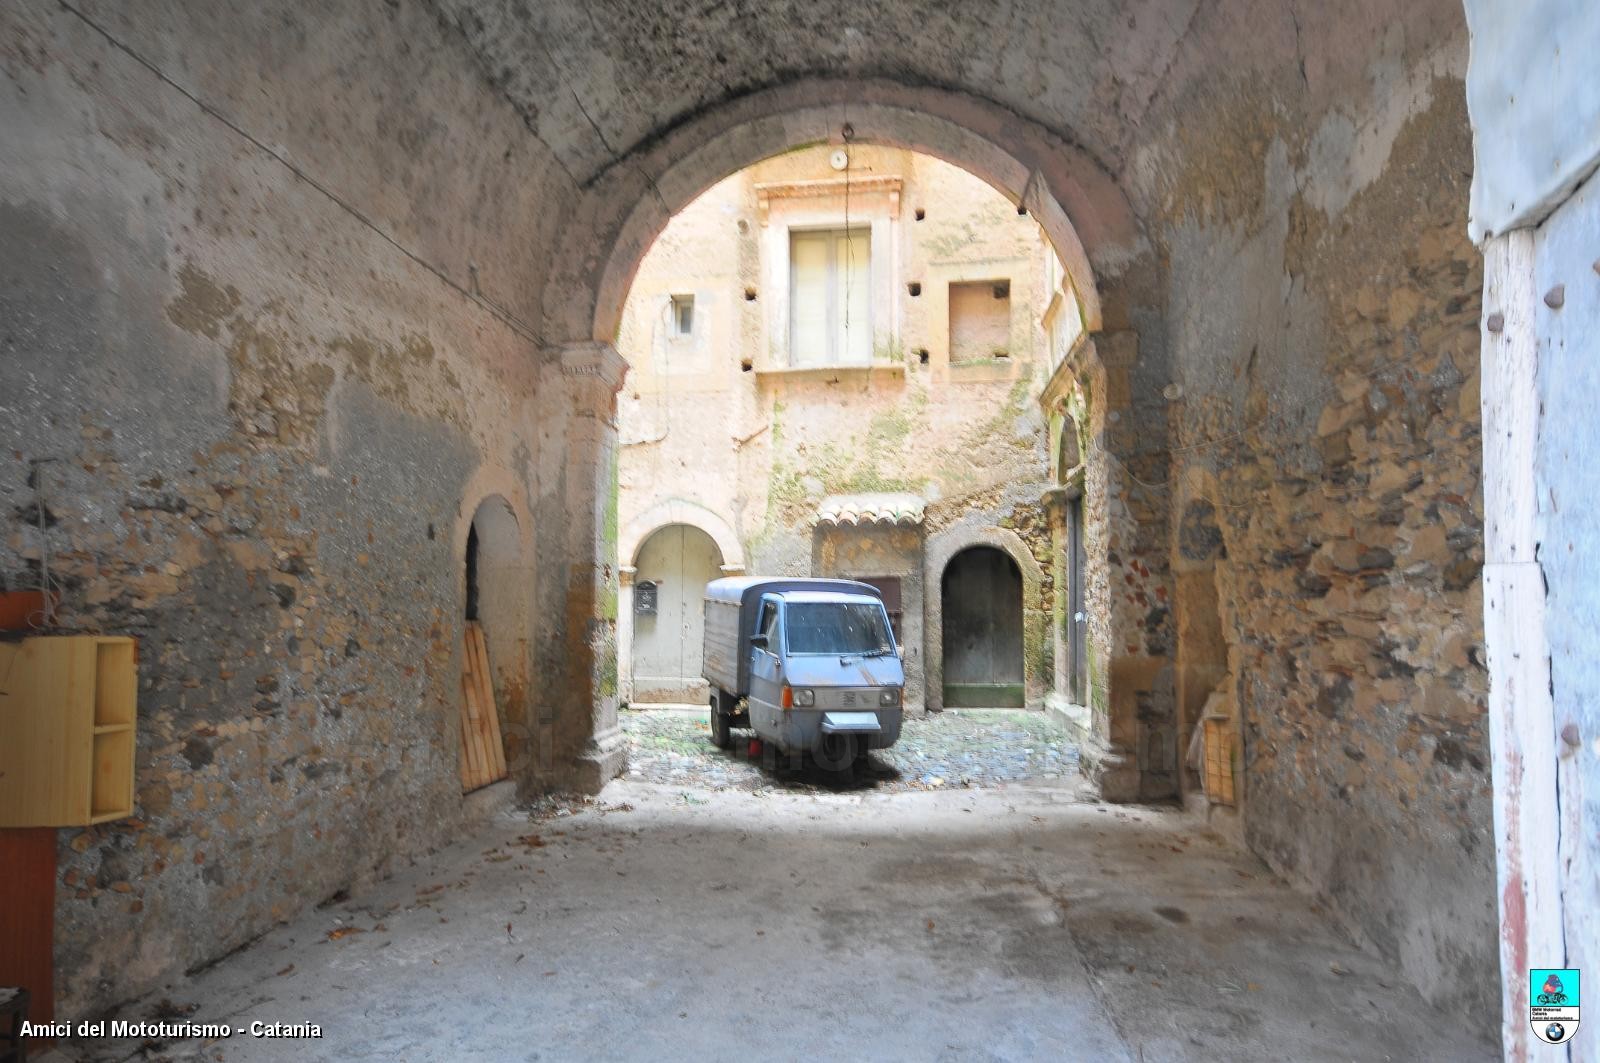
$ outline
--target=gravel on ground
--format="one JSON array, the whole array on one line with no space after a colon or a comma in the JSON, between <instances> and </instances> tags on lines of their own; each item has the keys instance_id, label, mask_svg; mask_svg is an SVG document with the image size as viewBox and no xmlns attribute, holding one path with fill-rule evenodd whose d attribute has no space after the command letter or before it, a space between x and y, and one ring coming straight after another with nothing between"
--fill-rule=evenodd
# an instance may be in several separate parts
<instances>
[{"instance_id":1,"label":"gravel on ground","mask_svg":"<svg viewBox=\"0 0 1600 1063\"><path fill-rule=\"evenodd\" d=\"M735 730L733 748L719 751L710 742L707 712L693 709L630 708L619 713L628 744L627 778L637 781L756 791L772 788L791 790L914 790L953 787L1037 786L1075 788L1080 782L1077 746L1063 726L1047 713L1026 710L964 709L907 717L900 740L890 749L873 751L851 778L842 778L815 765L807 756L797 764L789 757L776 756L770 747L753 754L750 731Z\"/></svg>"}]
</instances>

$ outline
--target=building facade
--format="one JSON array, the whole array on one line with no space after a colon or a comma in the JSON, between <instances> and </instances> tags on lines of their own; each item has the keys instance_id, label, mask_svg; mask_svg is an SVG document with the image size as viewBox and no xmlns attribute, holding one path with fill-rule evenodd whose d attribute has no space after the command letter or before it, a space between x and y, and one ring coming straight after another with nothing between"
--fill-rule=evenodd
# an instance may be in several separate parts
<instances>
[{"instance_id":1,"label":"building facade","mask_svg":"<svg viewBox=\"0 0 1600 1063\"><path fill-rule=\"evenodd\" d=\"M1060 268L1037 223L987 184L955 166L899 148L849 145L805 147L757 164L721 181L670 221L640 265L625 310L617 348L631 364L619 402L620 686L625 701L705 701L700 671L701 597L706 580L731 573L844 576L866 580L881 588L906 655L908 707L1043 705L1071 664L1056 651L1058 566L1052 561L1049 423L1036 400L1051 373L1046 307L1056 335L1077 333L1076 308L1059 309Z\"/></svg>"}]
</instances>

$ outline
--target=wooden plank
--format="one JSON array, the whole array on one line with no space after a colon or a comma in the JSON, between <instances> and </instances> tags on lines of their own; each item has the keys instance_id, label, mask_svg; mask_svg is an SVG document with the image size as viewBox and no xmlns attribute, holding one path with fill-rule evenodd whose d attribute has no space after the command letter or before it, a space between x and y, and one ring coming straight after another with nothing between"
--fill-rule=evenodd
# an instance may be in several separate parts
<instances>
[{"instance_id":1,"label":"wooden plank","mask_svg":"<svg viewBox=\"0 0 1600 1063\"><path fill-rule=\"evenodd\" d=\"M485 699L484 657L481 652L482 629L476 624L468 622L464 636L463 671L463 687L471 734L474 790L497 779L486 719L493 710L492 702Z\"/></svg>"},{"instance_id":2,"label":"wooden plank","mask_svg":"<svg viewBox=\"0 0 1600 1063\"><path fill-rule=\"evenodd\" d=\"M117 638L96 639L96 661L94 707L94 724L99 725L132 724L136 717L136 645L133 639Z\"/></svg>"},{"instance_id":3,"label":"wooden plank","mask_svg":"<svg viewBox=\"0 0 1600 1063\"><path fill-rule=\"evenodd\" d=\"M471 636L475 656L474 675L478 687L479 725L486 756L485 767L489 781L496 781L503 776L503 755L501 751L496 708L484 634L480 625L470 624Z\"/></svg>"},{"instance_id":4,"label":"wooden plank","mask_svg":"<svg viewBox=\"0 0 1600 1063\"><path fill-rule=\"evenodd\" d=\"M475 789L487 783L486 751L483 745L478 720L480 714L475 681L469 666L464 664L462 681L464 712L464 738L468 748L471 771L465 785L467 789Z\"/></svg>"},{"instance_id":5,"label":"wooden plank","mask_svg":"<svg viewBox=\"0 0 1600 1063\"><path fill-rule=\"evenodd\" d=\"M0 646L0 826L84 826L91 821L91 794L94 766L93 705L97 640L92 637L40 637Z\"/></svg>"},{"instance_id":6,"label":"wooden plank","mask_svg":"<svg viewBox=\"0 0 1600 1063\"><path fill-rule=\"evenodd\" d=\"M1481 408L1484 455L1483 475L1485 563L1535 562L1537 510L1535 460L1539 423L1537 305L1534 236L1529 232L1515 232L1491 241L1485 249L1484 323L1481 330Z\"/></svg>"},{"instance_id":7,"label":"wooden plank","mask_svg":"<svg viewBox=\"0 0 1600 1063\"><path fill-rule=\"evenodd\" d=\"M497 704L495 698L485 633L479 624L469 623L469 637L474 645L475 657L475 670L480 692L479 704L482 711L482 725L489 755L490 770L494 780L505 778L507 772Z\"/></svg>"},{"instance_id":8,"label":"wooden plank","mask_svg":"<svg viewBox=\"0 0 1600 1063\"><path fill-rule=\"evenodd\" d=\"M1560 891L1560 820L1556 784L1556 739L1544 623L1544 580L1538 563L1484 565L1485 638L1490 667L1489 716L1498 871L1503 1020L1502 1035L1507 1060L1529 1060L1536 1044L1527 1021L1528 969L1556 965L1565 955Z\"/></svg>"},{"instance_id":9,"label":"wooden plank","mask_svg":"<svg viewBox=\"0 0 1600 1063\"><path fill-rule=\"evenodd\" d=\"M460 780L464 792L474 788L475 770L472 749L472 735L470 721L466 704L466 681L463 677L463 694L461 703L458 709L459 731L459 758Z\"/></svg>"},{"instance_id":10,"label":"wooden plank","mask_svg":"<svg viewBox=\"0 0 1600 1063\"><path fill-rule=\"evenodd\" d=\"M30 991L30 1021L44 1023L54 1019L53 958L57 864L57 831L50 827L0 829L0 901L0 985L22 986ZM42 595L35 595L37 604L18 594L0 594L0 630L25 631L34 612L42 605ZM6 686L11 657L4 650L20 648L0 646L0 690ZM9 715L5 695L0 694L0 721ZM15 615L6 617L6 604L16 605Z\"/></svg>"},{"instance_id":11,"label":"wooden plank","mask_svg":"<svg viewBox=\"0 0 1600 1063\"><path fill-rule=\"evenodd\" d=\"M0 829L0 920L0 985L26 987L30 992L30 1021L43 1023L53 1018L53 946L57 864L57 832L53 827Z\"/></svg>"},{"instance_id":12,"label":"wooden plank","mask_svg":"<svg viewBox=\"0 0 1600 1063\"><path fill-rule=\"evenodd\" d=\"M1485 247L1485 287L1481 352L1485 563L1483 571L1484 632L1490 673L1488 719L1491 746L1502 976L1502 1046L1506 1059L1524 1061L1537 1050L1527 1017L1527 970L1536 966L1565 966L1555 725L1543 567L1538 561L1536 450L1540 428L1538 306L1534 234L1515 232L1491 240Z\"/></svg>"},{"instance_id":13,"label":"wooden plank","mask_svg":"<svg viewBox=\"0 0 1600 1063\"><path fill-rule=\"evenodd\" d=\"M476 747L475 698L472 673L471 654L464 652L462 665L461 686L462 690L461 715L463 749L467 760L467 770L462 780L464 790L476 789L481 784L479 778L479 755Z\"/></svg>"},{"instance_id":14,"label":"wooden plank","mask_svg":"<svg viewBox=\"0 0 1600 1063\"><path fill-rule=\"evenodd\" d=\"M91 820L96 823L133 815L133 797L134 735L130 729L92 736L93 762L93 776L91 782Z\"/></svg>"}]
</instances>

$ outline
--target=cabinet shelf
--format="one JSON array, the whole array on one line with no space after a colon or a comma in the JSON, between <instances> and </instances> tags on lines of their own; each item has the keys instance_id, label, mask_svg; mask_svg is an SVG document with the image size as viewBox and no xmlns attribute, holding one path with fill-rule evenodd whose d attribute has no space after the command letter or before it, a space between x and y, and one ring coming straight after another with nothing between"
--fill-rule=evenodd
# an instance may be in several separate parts
<instances>
[{"instance_id":1,"label":"cabinet shelf","mask_svg":"<svg viewBox=\"0 0 1600 1063\"><path fill-rule=\"evenodd\" d=\"M82 826L132 816L136 738L137 643L126 637L67 636L30 638L0 647L0 776L0 827Z\"/></svg>"}]
</instances>

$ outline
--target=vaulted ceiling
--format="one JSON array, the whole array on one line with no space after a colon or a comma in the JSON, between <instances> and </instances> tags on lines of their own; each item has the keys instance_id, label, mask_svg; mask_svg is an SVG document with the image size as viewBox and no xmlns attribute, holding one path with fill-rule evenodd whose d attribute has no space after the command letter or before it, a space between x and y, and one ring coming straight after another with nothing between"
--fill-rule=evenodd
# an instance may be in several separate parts
<instances>
[{"instance_id":1,"label":"vaulted ceiling","mask_svg":"<svg viewBox=\"0 0 1600 1063\"><path fill-rule=\"evenodd\" d=\"M499 87L580 184L590 182L613 161L710 107L751 92L806 78L869 77L956 90L986 98L1077 141L1109 170L1119 170L1130 138L1171 67L1180 42L1196 16L1199 0L963 0L938 3L777 0L760 4L719 0L669 0L647 3L612 0L430 0L471 42L486 77Z\"/></svg>"}]
</instances>

